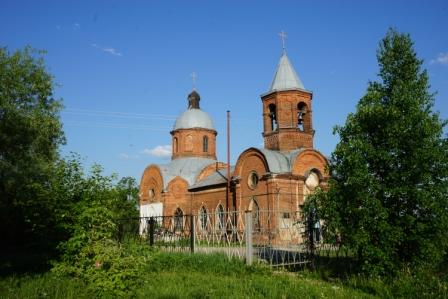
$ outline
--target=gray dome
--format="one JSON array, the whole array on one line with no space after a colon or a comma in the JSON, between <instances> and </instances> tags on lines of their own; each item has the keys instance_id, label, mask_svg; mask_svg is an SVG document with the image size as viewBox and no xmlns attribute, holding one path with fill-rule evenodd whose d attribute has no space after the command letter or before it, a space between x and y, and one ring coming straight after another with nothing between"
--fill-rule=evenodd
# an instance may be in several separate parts
<instances>
[{"instance_id":1,"label":"gray dome","mask_svg":"<svg viewBox=\"0 0 448 299\"><path fill-rule=\"evenodd\" d=\"M177 119L174 126L174 130L181 129L199 128L203 128L213 130L215 130L213 122L209 115L205 112L199 109L191 108L193 109L189 109L180 115Z\"/></svg>"}]
</instances>

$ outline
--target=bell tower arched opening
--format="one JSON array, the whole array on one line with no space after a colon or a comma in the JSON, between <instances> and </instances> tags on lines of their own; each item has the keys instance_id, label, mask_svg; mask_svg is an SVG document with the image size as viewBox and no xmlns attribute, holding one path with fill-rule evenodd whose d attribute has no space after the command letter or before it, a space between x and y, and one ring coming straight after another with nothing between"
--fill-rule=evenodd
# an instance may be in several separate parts
<instances>
[{"instance_id":1,"label":"bell tower arched opening","mask_svg":"<svg viewBox=\"0 0 448 299\"><path fill-rule=\"evenodd\" d=\"M298 129L302 132L308 131L310 129L305 126L309 123L307 117L308 119L308 109L307 105L303 102L300 102L297 106L297 116L298 120L297 125Z\"/></svg>"},{"instance_id":2,"label":"bell tower arched opening","mask_svg":"<svg viewBox=\"0 0 448 299\"><path fill-rule=\"evenodd\" d=\"M275 75L269 91L261 96L263 104L264 128L263 136L265 148L272 150L285 151L289 151L301 148L313 148L313 138L314 132L312 128L312 93L306 90L294 69L285 52L283 52Z\"/></svg>"},{"instance_id":3,"label":"bell tower arched opening","mask_svg":"<svg viewBox=\"0 0 448 299\"><path fill-rule=\"evenodd\" d=\"M268 108L269 110L270 128L268 128L272 131L275 131L277 128L277 109L275 104L269 104Z\"/></svg>"}]
</instances>

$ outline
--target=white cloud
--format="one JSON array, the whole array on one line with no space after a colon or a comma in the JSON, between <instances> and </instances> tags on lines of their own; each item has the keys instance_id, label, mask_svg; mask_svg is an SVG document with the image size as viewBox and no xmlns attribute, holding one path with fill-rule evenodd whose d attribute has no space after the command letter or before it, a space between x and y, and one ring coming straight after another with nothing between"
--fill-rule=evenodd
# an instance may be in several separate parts
<instances>
[{"instance_id":1,"label":"white cloud","mask_svg":"<svg viewBox=\"0 0 448 299\"><path fill-rule=\"evenodd\" d=\"M116 49L112 48L105 48L101 47L98 45L94 43L92 43L91 46L98 49L102 50L102 51L115 56L122 56L122 53L118 52Z\"/></svg>"},{"instance_id":2,"label":"white cloud","mask_svg":"<svg viewBox=\"0 0 448 299\"><path fill-rule=\"evenodd\" d=\"M161 158L166 158L171 156L171 145L159 145L151 149L145 149L140 153L144 154Z\"/></svg>"},{"instance_id":3,"label":"white cloud","mask_svg":"<svg viewBox=\"0 0 448 299\"><path fill-rule=\"evenodd\" d=\"M74 23L73 25L73 29L76 30L80 29L80 24L78 23Z\"/></svg>"},{"instance_id":4,"label":"white cloud","mask_svg":"<svg viewBox=\"0 0 448 299\"><path fill-rule=\"evenodd\" d=\"M122 153L118 156L122 159L125 160L137 159L140 157L137 155L131 155L124 153Z\"/></svg>"},{"instance_id":5,"label":"white cloud","mask_svg":"<svg viewBox=\"0 0 448 299\"><path fill-rule=\"evenodd\" d=\"M448 52L444 52L446 53L439 53L436 59L432 59L430 62L431 64L435 64L448 65Z\"/></svg>"},{"instance_id":6,"label":"white cloud","mask_svg":"<svg viewBox=\"0 0 448 299\"><path fill-rule=\"evenodd\" d=\"M122 56L122 54L115 49L113 48L102 48L103 51L111 54L115 56Z\"/></svg>"}]
</instances>

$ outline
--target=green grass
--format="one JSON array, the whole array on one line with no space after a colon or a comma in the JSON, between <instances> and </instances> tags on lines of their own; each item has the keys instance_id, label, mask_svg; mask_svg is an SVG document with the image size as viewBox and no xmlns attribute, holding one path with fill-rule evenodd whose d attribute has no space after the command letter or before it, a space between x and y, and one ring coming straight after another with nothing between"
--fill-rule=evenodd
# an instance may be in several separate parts
<instances>
[{"instance_id":1,"label":"green grass","mask_svg":"<svg viewBox=\"0 0 448 299\"><path fill-rule=\"evenodd\" d=\"M0 281L0 298L68 298L66 299L75 298L88 298L89 294L87 291L86 285L82 280L67 277L63 278L58 277L52 273L48 272L43 274L30 275L26 275L18 277L12 276L4 278Z\"/></svg>"},{"instance_id":2,"label":"green grass","mask_svg":"<svg viewBox=\"0 0 448 299\"><path fill-rule=\"evenodd\" d=\"M369 294L337 284L325 282L312 278L300 277L296 274L277 272L261 267L247 267L238 261L228 261L226 257L216 256L173 254L157 254L153 264L148 265L147 272L142 274L144 278L140 286L134 290L130 296L140 298L300 298L372 298ZM68 277L58 277L53 272L33 276L9 277L0 282L0 298L91 298L97 296L94 290L81 280Z\"/></svg>"},{"instance_id":3,"label":"green grass","mask_svg":"<svg viewBox=\"0 0 448 299\"><path fill-rule=\"evenodd\" d=\"M248 267L240 260L230 260L226 257L218 254L210 255L179 253L169 253L157 251L144 252L152 257L143 268L139 268L138 283L134 283L128 293L121 297L144 298L389 298L400 297L405 298L414 297L427 298L448 297L447 285L445 281L433 276L416 277L412 276L404 276L388 282L381 279L369 279L353 275L343 279L337 278L329 272L303 270L295 272L289 272L282 270L274 270L266 266L260 265ZM119 297L111 293L101 293L101 285L96 285L95 282L67 276L59 276L51 272L41 274L18 276L9 276L0 280L0 298L114 298ZM138 254L140 247L133 247L133 254ZM104 277L112 277L107 272ZM112 281L118 277L113 275ZM100 268L98 271L107 271Z\"/></svg>"}]
</instances>

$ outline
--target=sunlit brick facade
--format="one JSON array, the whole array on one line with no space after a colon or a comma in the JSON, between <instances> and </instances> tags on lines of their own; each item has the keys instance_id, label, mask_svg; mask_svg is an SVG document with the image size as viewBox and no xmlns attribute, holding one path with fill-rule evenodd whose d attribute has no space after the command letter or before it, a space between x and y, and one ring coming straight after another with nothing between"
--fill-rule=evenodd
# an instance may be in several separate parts
<instances>
[{"instance_id":1,"label":"sunlit brick facade","mask_svg":"<svg viewBox=\"0 0 448 299\"><path fill-rule=\"evenodd\" d=\"M289 218L290 214L299 212L308 194L312 193L317 187L325 188L328 177L327 168L327 159L313 147L312 93L306 90L294 70L285 53L282 54L274 79L269 91L261 96L261 104L263 128L264 148L249 148L240 154L235 165L231 167L230 189L227 193L227 165L216 160L216 139L217 133L209 116L199 108L199 94L195 91L189 95L188 110L179 117L171 133L173 153L171 163L164 165L150 165L144 170L140 185L140 196L141 216L172 215L176 213L189 214L199 214L200 210L204 210L208 213L214 213L218 211L274 210L284 212L282 217ZM273 219L271 224L275 225L278 220Z\"/></svg>"}]
</instances>

